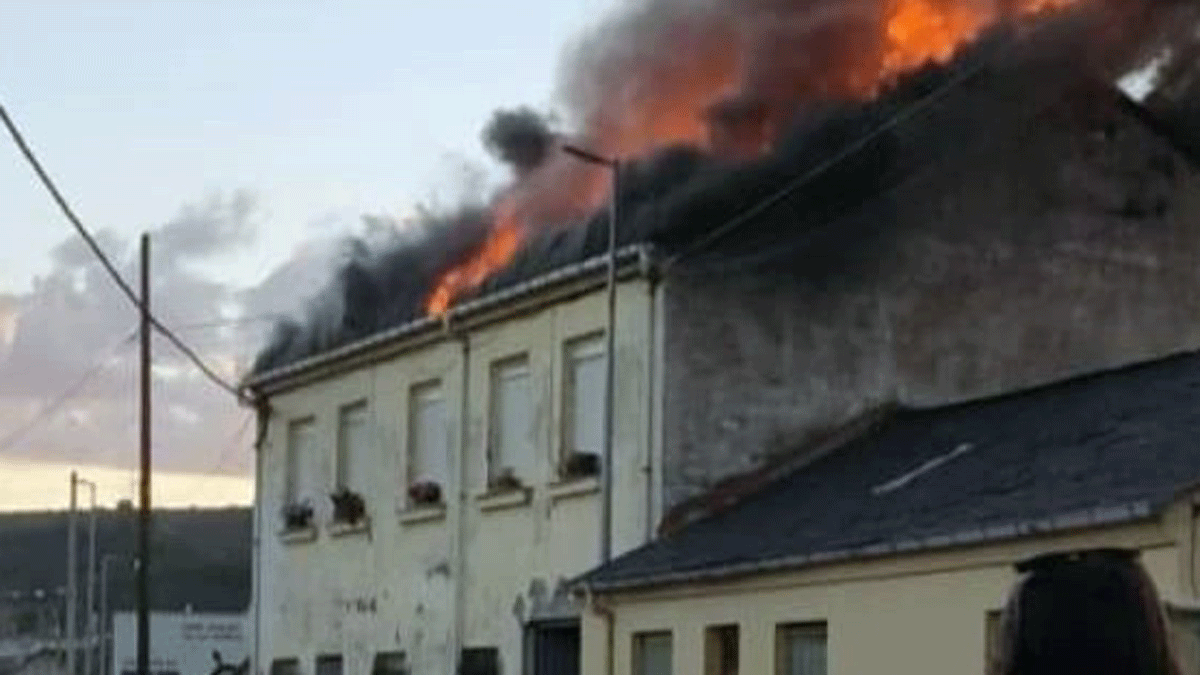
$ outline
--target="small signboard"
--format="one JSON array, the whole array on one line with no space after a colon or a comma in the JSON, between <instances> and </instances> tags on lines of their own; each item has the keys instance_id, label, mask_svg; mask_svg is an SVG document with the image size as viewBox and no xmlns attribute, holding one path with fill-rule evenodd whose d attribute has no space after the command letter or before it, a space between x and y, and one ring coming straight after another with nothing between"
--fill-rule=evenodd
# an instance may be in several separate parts
<instances>
[{"instance_id":1,"label":"small signboard","mask_svg":"<svg viewBox=\"0 0 1200 675\"><path fill-rule=\"evenodd\" d=\"M248 669L249 644L247 638L247 616L239 614L153 613L150 618L150 668L152 675L245 675ZM132 613L116 613L113 617L113 634L112 675L137 675L137 645L136 616Z\"/></svg>"}]
</instances>

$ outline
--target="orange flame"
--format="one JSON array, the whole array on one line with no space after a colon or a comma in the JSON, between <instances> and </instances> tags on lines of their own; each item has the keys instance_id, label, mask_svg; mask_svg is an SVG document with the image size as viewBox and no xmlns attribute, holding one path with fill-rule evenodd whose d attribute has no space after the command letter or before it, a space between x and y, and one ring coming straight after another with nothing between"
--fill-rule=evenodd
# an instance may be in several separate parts
<instances>
[{"instance_id":1,"label":"orange flame","mask_svg":"<svg viewBox=\"0 0 1200 675\"><path fill-rule=\"evenodd\" d=\"M712 105L745 85L744 52L749 47L733 33L706 36L714 44L692 50L698 57L681 68L679 58L669 58L665 64L646 64L648 70L631 91L621 92L626 104L619 119L588 119L591 140L598 151L621 157L636 156L671 143L709 144L714 133L707 116ZM831 74L824 90L811 95L848 95L867 99L905 73L930 63L947 63L959 50L1000 19L1019 20L1063 10L1090 0L884 0L884 13L876 29L878 49L863 49L841 74ZM425 305L429 314L443 315L456 300L508 264L520 248L529 224L592 211L607 197L603 169L554 158L502 198L494 210L491 233L471 258L443 273ZM760 134L772 135L776 127L768 120L758 119L749 144L757 153L769 146L771 138L752 138Z\"/></svg>"},{"instance_id":2,"label":"orange flame","mask_svg":"<svg viewBox=\"0 0 1200 675\"><path fill-rule=\"evenodd\" d=\"M882 84L892 80L903 73L931 62L946 63L952 58L960 47L978 37L984 29L1002 18L1002 8L996 4L957 2L953 0L893 0L885 26L887 47L876 83ZM1012 18L1020 19L1066 9L1084 0L1010 0L1008 10Z\"/></svg>"},{"instance_id":3,"label":"orange flame","mask_svg":"<svg viewBox=\"0 0 1200 675\"><path fill-rule=\"evenodd\" d=\"M426 304L427 313L434 315L443 315L458 296L484 282L491 274L505 266L516 253L523 239L523 231L520 221L512 215L511 201L506 201L497 209L496 218L487 238L478 252L465 262L452 268L444 274Z\"/></svg>"}]
</instances>

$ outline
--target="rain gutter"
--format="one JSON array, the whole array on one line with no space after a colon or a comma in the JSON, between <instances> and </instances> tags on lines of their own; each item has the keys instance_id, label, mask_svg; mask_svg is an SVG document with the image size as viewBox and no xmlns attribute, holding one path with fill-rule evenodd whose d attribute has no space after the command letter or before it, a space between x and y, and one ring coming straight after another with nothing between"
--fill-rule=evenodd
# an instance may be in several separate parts
<instances>
[{"instance_id":1,"label":"rain gutter","mask_svg":"<svg viewBox=\"0 0 1200 675\"><path fill-rule=\"evenodd\" d=\"M1145 500L1113 507L1102 507L1043 519L1019 521L1009 524L913 539L900 539L873 545L707 567L699 569L659 572L608 581L583 578L579 585L589 593L608 593L668 585L721 581L734 577L789 571L816 565L855 561L888 555L921 552L958 546L992 543L1026 536L1041 535L1093 527L1126 524L1150 519L1162 511Z\"/></svg>"},{"instance_id":2,"label":"rain gutter","mask_svg":"<svg viewBox=\"0 0 1200 675\"><path fill-rule=\"evenodd\" d=\"M298 386L331 370L342 371L443 339L453 325L458 329L483 325L603 286L609 258L606 253L564 267L453 307L442 316L426 316L374 334L362 339L274 369L251 375L244 380L240 388L261 396L274 394ZM652 267L653 249L646 243L626 247L617 251L618 276L623 279L647 275Z\"/></svg>"}]
</instances>

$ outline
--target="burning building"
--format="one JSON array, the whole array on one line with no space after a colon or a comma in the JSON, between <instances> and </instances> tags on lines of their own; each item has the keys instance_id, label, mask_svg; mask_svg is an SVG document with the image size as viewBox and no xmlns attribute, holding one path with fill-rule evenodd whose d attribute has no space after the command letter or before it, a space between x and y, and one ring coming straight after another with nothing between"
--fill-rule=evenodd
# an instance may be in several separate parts
<instances>
[{"instance_id":1,"label":"burning building","mask_svg":"<svg viewBox=\"0 0 1200 675\"><path fill-rule=\"evenodd\" d=\"M1178 97L1154 107L1136 103L1111 83L1123 67L1151 56L1166 33L1140 12L1191 12L1190 3L1103 2L902 0L873 2L665 1L649 3L581 44L568 90L587 147L623 160L618 194L608 195L605 168L578 163L555 148L534 117L510 114L490 136L516 169L514 183L489 208L468 209L351 261L305 322L280 326L246 383L262 409L258 464L257 652L274 673L356 670L411 672L577 672L581 609L567 582L613 553L621 554L738 502L900 407L947 406L1200 347L1192 276L1200 244L1200 166L1173 111ZM616 200L613 466L603 466L607 243L607 199Z\"/></svg>"}]
</instances>

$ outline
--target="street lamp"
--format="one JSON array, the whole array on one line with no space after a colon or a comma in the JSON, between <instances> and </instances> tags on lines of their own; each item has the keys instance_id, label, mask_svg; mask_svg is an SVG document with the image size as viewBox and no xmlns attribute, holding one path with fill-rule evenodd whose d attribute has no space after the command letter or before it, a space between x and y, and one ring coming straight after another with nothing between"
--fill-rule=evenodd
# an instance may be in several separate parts
<instances>
[{"instance_id":1,"label":"street lamp","mask_svg":"<svg viewBox=\"0 0 1200 675\"><path fill-rule=\"evenodd\" d=\"M611 182L609 205L608 241L607 298L605 368L605 402L603 420L603 443L601 464L602 470L601 481L600 546L601 562L607 562L611 559L612 499L613 481L612 477L615 395L614 397L616 274L617 255L616 251L621 165L619 161L564 142L560 147L565 152L586 163L605 167L610 170Z\"/></svg>"},{"instance_id":2,"label":"street lamp","mask_svg":"<svg viewBox=\"0 0 1200 675\"><path fill-rule=\"evenodd\" d=\"M87 586L85 596L85 634L84 671L85 675L95 675L94 666L96 629L95 628L95 604L97 561L97 486L95 482L79 478L79 483L89 488L90 497L88 558L87 563Z\"/></svg>"},{"instance_id":3,"label":"street lamp","mask_svg":"<svg viewBox=\"0 0 1200 675\"><path fill-rule=\"evenodd\" d=\"M76 664L78 645L77 635L78 627L78 574L76 558L77 552L77 493L79 485L88 486L90 493L89 534L89 549L87 567L88 574L86 596L87 603L85 621L90 631L92 624L92 614L94 607L94 595L96 560L96 523L97 509L96 486L94 482L78 478L76 471L70 474L70 495L68 521L67 563L68 567L67 610L67 675L77 675ZM91 649L85 650L85 675L91 675Z\"/></svg>"}]
</instances>

